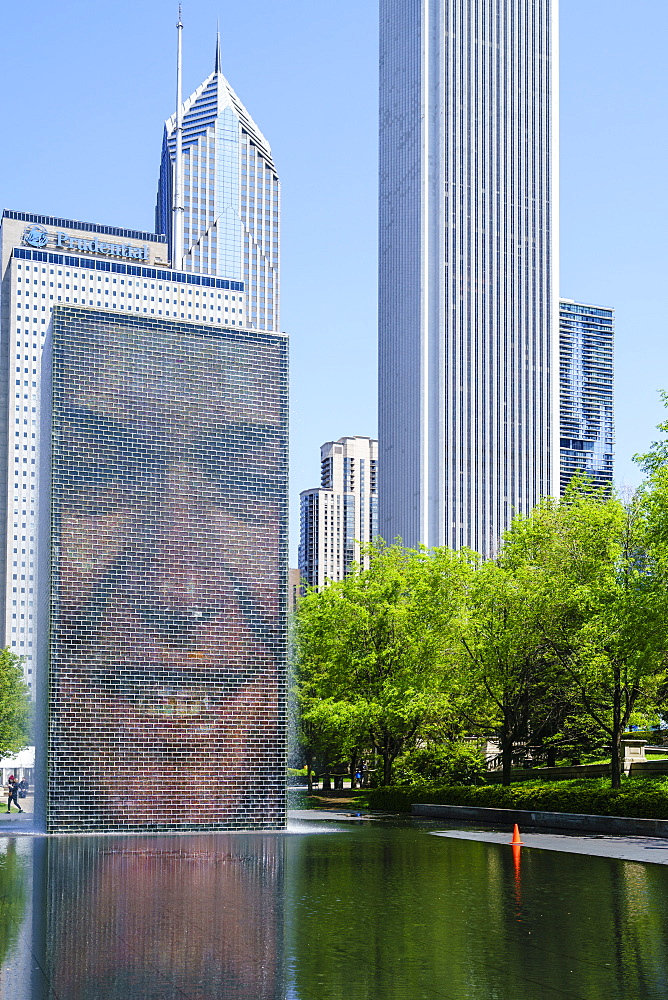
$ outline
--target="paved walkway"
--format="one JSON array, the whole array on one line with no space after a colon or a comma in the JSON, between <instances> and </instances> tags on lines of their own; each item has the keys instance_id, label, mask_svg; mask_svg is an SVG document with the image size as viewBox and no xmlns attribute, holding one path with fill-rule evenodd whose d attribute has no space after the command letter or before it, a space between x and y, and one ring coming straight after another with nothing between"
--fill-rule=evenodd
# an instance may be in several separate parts
<instances>
[{"instance_id":1,"label":"paved walkway","mask_svg":"<svg viewBox=\"0 0 668 1000\"><path fill-rule=\"evenodd\" d=\"M668 839L635 836L580 835L573 834L538 832L522 833L521 838L525 849L538 849L658 864L668 864ZM511 831L501 832L485 830L459 829L431 831L434 835L455 839L469 840L510 845Z\"/></svg>"}]
</instances>

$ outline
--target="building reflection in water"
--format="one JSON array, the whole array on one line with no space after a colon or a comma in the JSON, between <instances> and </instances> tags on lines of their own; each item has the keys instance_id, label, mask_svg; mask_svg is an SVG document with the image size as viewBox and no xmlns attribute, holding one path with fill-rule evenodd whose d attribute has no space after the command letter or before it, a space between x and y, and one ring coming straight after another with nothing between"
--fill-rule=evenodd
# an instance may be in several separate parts
<instances>
[{"instance_id":1,"label":"building reflection in water","mask_svg":"<svg viewBox=\"0 0 668 1000\"><path fill-rule=\"evenodd\" d=\"M254 834L120 838L100 837L38 839L34 844L33 945L32 1000L62 997L71 1000L170 1000L186 996L232 1000L276 1000L282 993L283 837L274 835Z\"/></svg>"}]
</instances>

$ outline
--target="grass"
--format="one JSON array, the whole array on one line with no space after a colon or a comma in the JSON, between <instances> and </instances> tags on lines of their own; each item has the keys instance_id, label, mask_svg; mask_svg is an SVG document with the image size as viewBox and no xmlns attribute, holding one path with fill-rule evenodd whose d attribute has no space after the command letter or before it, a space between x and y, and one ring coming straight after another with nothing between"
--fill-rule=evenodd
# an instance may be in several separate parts
<instances>
[{"instance_id":1,"label":"grass","mask_svg":"<svg viewBox=\"0 0 668 1000\"><path fill-rule=\"evenodd\" d=\"M320 809L332 807L340 809L353 808L357 809L366 807L364 793L359 790L344 789L321 792L317 791L309 795L307 789L290 790L288 802L291 809Z\"/></svg>"}]
</instances>

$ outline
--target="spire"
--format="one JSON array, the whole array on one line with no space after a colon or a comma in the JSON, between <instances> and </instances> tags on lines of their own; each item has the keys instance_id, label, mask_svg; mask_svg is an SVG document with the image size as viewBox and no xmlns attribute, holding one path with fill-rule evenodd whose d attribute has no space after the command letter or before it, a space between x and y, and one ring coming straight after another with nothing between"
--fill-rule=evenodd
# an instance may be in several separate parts
<instances>
[{"instance_id":1,"label":"spire","mask_svg":"<svg viewBox=\"0 0 668 1000\"><path fill-rule=\"evenodd\" d=\"M222 73L222 66L221 53L220 38L219 21L217 21L217 37L216 50L214 72L218 73Z\"/></svg>"},{"instance_id":2,"label":"spire","mask_svg":"<svg viewBox=\"0 0 668 1000\"><path fill-rule=\"evenodd\" d=\"M179 13L177 27L177 83L176 106L175 157L172 242L171 251L171 264L173 268L181 270L183 266L183 244L184 222L183 187L183 161L182 150L183 128L182 83L182 37L183 25L181 19L181 5L179 2Z\"/></svg>"}]
</instances>

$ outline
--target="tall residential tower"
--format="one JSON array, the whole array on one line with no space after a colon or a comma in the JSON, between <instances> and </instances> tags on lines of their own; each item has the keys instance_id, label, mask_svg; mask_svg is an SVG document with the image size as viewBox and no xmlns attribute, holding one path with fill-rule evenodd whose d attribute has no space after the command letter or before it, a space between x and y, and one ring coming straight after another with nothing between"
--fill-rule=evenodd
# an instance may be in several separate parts
<instances>
[{"instance_id":1,"label":"tall residential tower","mask_svg":"<svg viewBox=\"0 0 668 1000\"><path fill-rule=\"evenodd\" d=\"M326 582L343 579L356 561L368 568L368 559L360 550L377 536L377 441L363 436L349 436L323 444L321 448L321 487L304 491L300 494L301 516L299 559L300 578L312 586L322 587Z\"/></svg>"},{"instance_id":2,"label":"tall residential tower","mask_svg":"<svg viewBox=\"0 0 668 1000\"><path fill-rule=\"evenodd\" d=\"M227 318L231 324L272 331L279 330L279 250L280 186L270 146L222 73L220 49L217 45L214 70L182 105L183 263L176 261L173 213L176 175L177 115L173 115L165 124L156 210L156 231L167 236L172 264L176 269L229 278L244 282L247 294L229 299Z\"/></svg>"},{"instance_id":3,"label":"tall residential tower","mask_svg":"<svg viewBox=\"0 0 668 1000\"><path fill-rule=\"evenodd\" d=\"M546 0L381 0L380 89L379 354L380 535L389 539L401 536L405 544L469 546L488 556L515 512L528 512L541 497L559 491L557 165L557 1Z\"/></svg>"},{"instance_id":4,"label":"tall residential tower","mask_svg":"<svg viewBox=\"0 0 668 1000\"><path fill-rule=\"evenodd\" d=\"M614 378L614 312L612 308L584 304L563 298L560 303L560 352L561 488L562 492L576 473L585 473L596 486L611 488L613 476L614 400L613 394Z\"/></svg>"}]
</instances>

